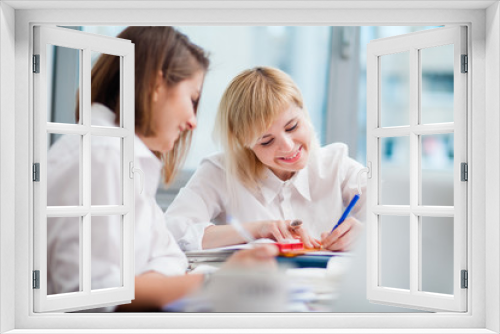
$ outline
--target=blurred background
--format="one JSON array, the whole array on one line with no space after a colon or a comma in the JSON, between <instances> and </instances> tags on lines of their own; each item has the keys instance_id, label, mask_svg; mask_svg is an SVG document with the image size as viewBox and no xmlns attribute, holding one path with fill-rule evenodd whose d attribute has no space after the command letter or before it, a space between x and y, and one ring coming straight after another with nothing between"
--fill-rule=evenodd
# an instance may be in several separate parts
<instances>
[{"instance_id":1,"label":"blurred background","mask_svg":"<svg viewBox=\"0 0 500 334\"><path fill-rule=\"evenodd\" d=\"M212 139L212 131L219 100L230 80L242 70L256 66L273 66L287 72L298 85L302 92L320 143L344 142L349 145L349 156L366 165L366 47L371 40L405 34L438 27L416 26L348 26L182 26L176 27L210 54L211 65L205 81L198 113L198 128L194 133L192 146L183 170L172 186L167 189L161 185L156 198L164 210L187 181L204 157L220 150ZM422 123L453 122L453 62L449 60L453 53L453 46L428 49L422 55ZM425 291L453 294L453 220L449 218L428 218L421 226L432 226L422 230L423 255L423 287ZM424 205L453 205L453 135L430 135L421 137L422 199ZM55 46L49 53L49 68L48 85L53 89L48 101L51 121L67 123L75 122L74 116L75 96L78 86L78 51ZM382 126L408 125L408 68L408 55L402 53L383 57L382 62L382 86L381 99L383 107ZM382 204L409 204L409 141L404 136L381 139ZM401 224L390 217L384 217L381 223L384 231L382 254L383 273L381 280L384 286L409 288L409 224ZM344 281L340 298L336 301L335 310L339 312L415 312L409 309L371 304L366 299L366 282L365 235L355 251L357 255ZM115 37L126 27L108 26L67 27L68 28ZM93 52L93 61L100 55ZM50 141L58 140L53 134Z\"/></svg>"}]
</instances>

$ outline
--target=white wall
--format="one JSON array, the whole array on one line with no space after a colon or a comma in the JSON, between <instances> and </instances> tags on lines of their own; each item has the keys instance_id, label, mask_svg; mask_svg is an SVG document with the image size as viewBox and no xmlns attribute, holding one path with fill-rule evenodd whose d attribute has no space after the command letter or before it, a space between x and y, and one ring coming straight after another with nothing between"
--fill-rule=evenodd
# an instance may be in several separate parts
<instances>
[{"instance_id":1,"label":"white wall","mask_svg":"<svg viewBox=\"0 0 500 334\"><path fill-rule=\"evenodd\" d=\"M494 223L486 225L486 254L497 254L497 257L495 261L499 262L500 247L497 241L500 233L500 193L499 189L500 181L499 168L500 140L499 129L500 119L499 115L500 105L498 79L500 76L500 66L499 62L500 52L499 46L500 34L500 28L499 19L500 13L499 4L497 3L488 8L487 12L486 29L487 33L486 46L486 68L488 73L493 73L495 80L492 80L492 76L486 76L487 97L486 100L486 137L489 140L485 143L486 149L485 174L487 178L485 207L489 212L488 216ZM486 295L487 305L495 305L495 307L486 308L486 327L496 332L500 332L500 325L498 315L500 311L498 303L492 303L493 300L499 300L500 296L500 286L499 281L500 277L499 266L486 266L486 287L488 292ZM472 168L482 168L477 162Z\"/></svg>"},{"instance_id":2,"label":"white wall","mask_svg":"<svg viewBox=\"0 0 500 334\"><path fill-rule=\"evenodd\" d=\"M15 11L9 6L4 3L0 3L0 119L0 235L0 307L0 333L14 328L14 277L14 244L13 240L15 212L14 197L15 188L14 177L15 153L13 144L15 119L14 114L14 98L15 92L14 88L15 50Z\"/></svg>"}]
</instances>

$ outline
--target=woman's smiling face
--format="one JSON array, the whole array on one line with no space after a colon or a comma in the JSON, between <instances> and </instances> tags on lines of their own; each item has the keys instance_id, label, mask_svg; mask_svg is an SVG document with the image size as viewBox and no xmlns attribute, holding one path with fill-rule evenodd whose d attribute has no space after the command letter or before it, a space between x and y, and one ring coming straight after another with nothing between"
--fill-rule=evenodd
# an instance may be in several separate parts
<instances>
[{"instance_id":1,"label":"woman's smiling face","mask_svg":"<svg viewBox=\"0 0 500 334\"><path fill-rule=\"evenodd\" d=\"M302 169L307 165L311 140L311 129L309 123L305 118L304 110L293 104L280 114L266 132L261 135L257 141L251 148L259 160L265 165L278 177L282 180L288 180L298 171Z\"/></svg>"}]
</instances>

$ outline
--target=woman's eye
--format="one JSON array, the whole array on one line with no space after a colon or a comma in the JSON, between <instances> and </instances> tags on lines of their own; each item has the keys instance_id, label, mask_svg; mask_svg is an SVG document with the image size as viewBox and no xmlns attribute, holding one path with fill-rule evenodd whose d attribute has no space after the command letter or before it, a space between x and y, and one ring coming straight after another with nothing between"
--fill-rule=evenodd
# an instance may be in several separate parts
<instances>
[{"instance_id":1,"label":"woman's eye","mask_svg":"<svg viewBox=\"0 0 500 334\"><path fill-rule=\"evenodd\" d=\"M298 126L298 122L296 123L295 124L295 125L288 129L286 129L286 132L290 132L294 131L297 127Z\"/></svg>"},{"instance_id":2,"label":"woman's eye","mask_svg":"<svg viewBox=\"0 0 500 334\"><path fill-rule=\"evenodd\" d=\"M198 101L200 100L196 99L191 99L192 103L194 109L196 109L198 105Z\"/></svg>"},{"instance_id":3,"label":"woman's eye","mask_svg":"<svg viewBox=\"0 0 500 334\"><path fill-rule=\"evenodd\" d=\"M274 140L275 139L271 139L265 142L263 142L259 145L266 146L267 146L271 144Z\"/></svg>"}]
</instances>

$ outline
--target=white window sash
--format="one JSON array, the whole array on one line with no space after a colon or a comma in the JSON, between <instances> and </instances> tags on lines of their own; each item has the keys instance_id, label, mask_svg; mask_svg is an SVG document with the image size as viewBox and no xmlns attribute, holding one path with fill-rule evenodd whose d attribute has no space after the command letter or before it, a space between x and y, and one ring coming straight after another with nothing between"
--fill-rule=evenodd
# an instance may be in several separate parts
<instances>
[{"instance_id":1,"label":"white window sash","mask_svg":"<svg viewBox=\"0 0 500 334\"><path fill-rule=\"evenodd\" d=\"M34 312L69 311L113 305L130 302L134 297L134 181L129 176L129 167L134 159L134 45L128 40L107 37L61 28L39 26L34 28L34 54L40 54L40 73L33 74L34 92L34 162L40 163L40 181L34 183L34 270L39 270L40 276L39 289L34 289ZM80 50L80 97L81 120L80 124L64 124L47 122L47 90L46 45L55 45ZM62 216L81 217L80 230L80 285L81 291L47 296L47 217L60 217ZM74 176L79 179L82 202L80 206L54 207L47 207L47 133L75 134L80 135L82 152L80 174ZM122 215L122 286L115 288L91 290L91 228L90 224L92 215L112 215ZM119 56L121 60L121 83L120 106L121 123L119 128L96 127L91 126L91 107L90 103L91 81L91 51ZM121 166L123 197L123 205L103 206L92 206L90 185L91 151L90 147L92 135L108 136L121 138L122 147Z\"/></svg>"},{"instance_id":2,"label":"white window sash","mask_svg":"<svg viewBox=\"0 0 500 334\"><path fill-rule=\"evenodd\" d=\"M397 305L412 308L432 310L459 311L464 313L467 309L467 290L461 288L461 270L467 270L467 183L460 180L461 162L467 162L467 126L466 121L467 99L467 75L460 73L461 55L466 53L466 27L456 27L441 28L373 41L368 45L367 62L368 105L367 110L367 160L372 167L372 177L368 182L367 263L367 296L370 301L385 304ZM419 125L418 120L421 87L419 82L420 74L419 49L454 44L454 123ZM454 217L454 229L453 252L454 259L453 280L453 295L441 294L421 291L421 258L419 220L422 216L443 217ZM419 205L419 183L421 179L420 164L419 136L425 134L443 134L454 133L454 206L446 207ZM410 216L410 290L405 290L380 286L380 260L379 215L401 215ZM404 126L380 128L380 114L380 56L396 53L410 51L410 125ZM380 158L379 151L380 137L408 136L410 140L410 205L380 205Z\"/></svg>"}]
</instances>

